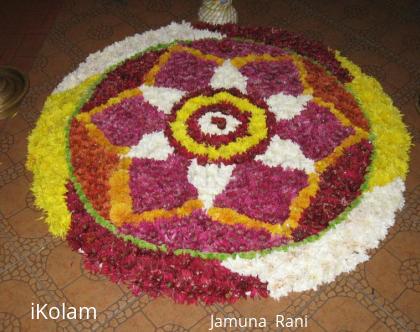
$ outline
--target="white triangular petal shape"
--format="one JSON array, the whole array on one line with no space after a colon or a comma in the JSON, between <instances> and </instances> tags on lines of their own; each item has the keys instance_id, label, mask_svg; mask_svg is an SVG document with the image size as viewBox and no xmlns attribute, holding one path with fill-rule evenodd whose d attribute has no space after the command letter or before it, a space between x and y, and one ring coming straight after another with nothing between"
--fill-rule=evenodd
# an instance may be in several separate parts
<instances>
[{"instance_id":1,"label":"white triangular petal shape","mask_svg":"<svg viewBox=\"0 0 420 332\"><path fill-rule=\"evenodd\" d=\"M243 76L237 68L233 66L230 60L226 60L221 66L217 67L211 80L210 84L213 89L218 89L222 88L227 89L232 88L236 88L242 92L242 93L246 93L247 77Z\"/></svg>"},{"instance_id":2,"label":"white triangular petal shape","mask_svg":"<svg viewBox=\"0 0 420 332\"><path fill-rule=\"evenodd\" d=\"M311 173L315 171L314 165L314 161L305 157L298 144L297 144L290 140L284 140L276 135L271 138L271 141L265 153L261 155L259 155L254 159L262 161L266 165L270 167L281 166L284 168L304 170L307 173Z\"/></svg>"},{"instance_id":3,"label":"white triangular petal shape","mask_svg":"<svg viewBox=\"0 0 420 332\"><path fill-rule=\"evenodd\" d=\"M144 135L136 146L132 146L126 157L132 157L145 158L159 160L166 160L170 154L174 152L174 149L170 145L163 131L161 131Z\"/></svg>"},{"instance_id":4,"label":"white triangular petal shape","mask_svg":"<svg viewBox=\"0 0 420 332\"><path fill-rule=\"evenodd\" d=\"M291 95L287 95L281 92L271 96L267 99L267 103L271 112L274 113L277 121L282 120L289 120L302 112L305 106L313 97L309 95L300 95L296 97Z\"/></svg>"},{"instance_id":5,"label":"white triangular petal shape","mask_svg":"<svg viewBox=\"0 0 420 332\"><path fill-rule=\"evenodd\" d=\"M151 86L144 84L139 87L139 88L142 93L145 100L149 103L154 106L160 111L166 114L170 114L172 108L174 104L178 102L183 96L185 92L177 89L164 87L159 87Z\"/></svg>"},{"instance_id":6,"label":"white triangular petal shape","mask_svg":"<svg viewBox=\"0 0 420 332\"><path fill-rule=\"evenodd\" d=\"M224 190L230 179L235 165L224 165L208 164L204 166L198 165L197 161L194 159L188 169L188 181L195 186L198 192L198 197L203 203L205 208L208 209L213 205L214 198Z\"/></svg>"}]
</instances>

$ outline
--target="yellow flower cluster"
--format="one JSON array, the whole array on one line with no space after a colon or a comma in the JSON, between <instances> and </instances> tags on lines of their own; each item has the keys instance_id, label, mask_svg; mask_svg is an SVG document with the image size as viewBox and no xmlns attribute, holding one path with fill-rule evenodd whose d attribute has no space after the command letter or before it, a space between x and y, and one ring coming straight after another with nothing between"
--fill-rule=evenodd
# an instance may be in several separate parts
<instances>
[{"instance_id":1,"label":"yellow flower cluster","mask_svg":"<svg viewBox=\"0 0 420 332\"><path fill-rule=\"evenodd\" d=\"M312 197L315 196L319 189L319 185L320 177L318 173L312 173L308 175L308 186L301 190L298 194L292 201L289 209L290 211L289 217L287 218L283 224L284 229L286 234L289 236L291 235L291 231L299 226L299 221L305 209L309 207Z\"/></svg>"},{"instance_id":2,"label":"yellow flower cluster","mask_svg":"<svg viewBox=\"0 0 420 332\"><path fill-rule=\"evenodd\" d=\"M223 224L231 225L240 224L244 225L248 228L265 229L273 234L282 235L286 235L290 234L290 230L284 225L276 224L274 225L260 220L254 219L229 208L225 208L211 207L207 212L210 217L214 220Z\"/></svg>"},{"instance_id":3,"label":"yellow flower cluster","mask_svg":"<svg viewBox=\"0 0 420 332\"><path fill-rule=\"evenodd\" d=\"M110 218L114 224L118 226L122 225L123 222L129 220L132 208L132 199L130 194L129 181L129 170L131 163L131 158L124 158L120 160L120 161L116 171L111 175L109 182L110 187L109 191L110 203L111 203L110 210Z\"/></svg>"},{"instance_id":4,"label":"yellow flower cluster","mask_svg":"<svg viewBox=\"0 0 420 332\"><path fill-rule=\"evenodd\" d=\"M207 156L211 160L224 159L228 159L235 155L245 152L266 138L268 134L268 130L266 124L266 116L264 110L252 104L246 99L234 96L227 92L223 91L211 96L200 96L189 99L177 113L176 118L170 125L174 138L190 152L197 155ZM190 116L201 107L219 103L221 102L227 102L235 106L242 112L249 112L251 116L248 128L248 135L240 138L230 143L221 145L220 147L210 146L206 144L199 143L192 138L188 133L188 127L186 123Z\"/></svg>"},{"instance_id":5,"label":"yellow flower cluster","mask_svg":"<svg viewBox=\"0 0 420 332\"><path fill-rule=\"evenodd\" d=\"M363 74L360 68L347 59L336 52L336 57L344 67L348 69L355 79L345 85L352 93L359 103L362 110L370 123L371 130L374 147L374 157L371 164L370 176L368 180L368 187L370 191L376 186L383 186L399 177L405 178L408 170L409 154L411 139L401 118L401 114L398 109L394 106L390 97L385 94L381 86L377 80L367 75Z\"/></svg>"},{"instance_id":6,"label":"yellow flower cluster","mask_svg":"<svg viewBox=\"0 0 420 332\"><path fill-rule=\"evenodd\" d=\"M272 62L277 61L292 60L292 56L289 55L273 56L269 54L255 55L257 54L251 54L244 56L236 57L231 60L232 65L233 65L238 68L240 68L248 64L249 63L258 62L256 61Z\"/></svg>"},{"instance_id":7,"label":"yellow flower cluster","mask_svg":"<svg viewBox=\"0 0 420 332\"><path fill-rule=\"evenodd\" d=\"M66 186L69 176L66 159L66 127L70 117L76 109L80 101L86 94L90 87L97 82L99 76L97 75L89 78L79 85L72 89L59 93L53 94L47 99L40 117L35 128L29 137L27 167L33 174L33 181L32 188L35 198L35 205L40 208L46 211L46 222L48 223L50 232L54 235L64 237L69 227L71 216L67 209L65 197L66 191Z\"/></svg>"}]
</instances>

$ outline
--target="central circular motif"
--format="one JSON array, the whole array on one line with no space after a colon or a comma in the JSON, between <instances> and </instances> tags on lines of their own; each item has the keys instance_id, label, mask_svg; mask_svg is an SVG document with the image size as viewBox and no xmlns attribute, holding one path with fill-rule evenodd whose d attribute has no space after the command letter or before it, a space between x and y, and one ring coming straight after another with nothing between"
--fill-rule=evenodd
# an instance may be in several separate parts
<instances>
[{"instance_id":1,"label":"central circular motif","mask_svg":"<svg viewBox=\"0 0 420 332\"><path fill-rule=\"evenodd\" d=\"M323 67L301 56L272 47L255 50L247 41L226 40L174 44L160 50L149 51L112 71L97 87L91 98L73 118L69 133L72 166L84 201L89 202L99 221L141 246L161 246L177 251L192 250L206 257L273 248L301 241L323 230L358 197L370 157L371 145L368 139L368 125L354 99L336 78L332 77ZM114 95L105 97L115 87L114 77L127 77L127 69L132 77L142 77L135 83L121 79ZM324 94L323 83L328 85L328 94ZM332 183L337 196L330 193ZM98 194L98 188L106 194ZM316 207L324 205L321 211Z\"/></svg>"},{"instance_id":2,"label":"central circular motif","mask_svg":"<svg viewBox=\"0 0 420 332\"><path fill-rule=\"evenodd\" d=\"M203 93L191 95L173 108L167 131L170 140L180 152L191 158L196 158L201 162L222 162L226 164L245 160L250 158L258 152L262 152L266 144L270 131L267 122L267 111L262 107L254 104L237 90Z\"/></svg>"},{"instance_id":3,"label":"central circular motif","mask_svg":"<svg viewBox=\"0 0 420 332\"><path fill-rule=\"evenodd\" d=\"M204 133L211 134L216 134L220 135L231 132L240 122L236 121L235 118L229 117L223 112L216 111L210 114L210 127L209 124L209 116L204 116L199 119L200 127Z\"/></svg>"}]
</instances>

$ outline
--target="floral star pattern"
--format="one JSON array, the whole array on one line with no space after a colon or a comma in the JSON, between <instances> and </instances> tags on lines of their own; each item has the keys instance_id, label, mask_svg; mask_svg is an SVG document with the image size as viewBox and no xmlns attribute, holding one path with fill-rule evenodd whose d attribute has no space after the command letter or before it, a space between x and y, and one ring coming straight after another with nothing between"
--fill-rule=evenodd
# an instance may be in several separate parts
<instances>
[{"instance_id":1,"label":"floral star pattern","mask_svg":"<svg viewBox=\"0 0 420 332\"><path fill-rule=\"evenodd\" d=\"M320 45L275 29L243 28L234 25L194 27L186 24L168 26L172 34L187 37L156 45L154 40L139 53L102 74L51 97L54 102L45 105L44 118L55 108L62 109L62 117L55 115L64 133L51 144L38 134L47 126L38 125L31 138L29 167L35 172L34 192L40 177L42 146L50 147L50 155L64 156L65 171L56 171L54 193L46 202L63 199L68 208L63 212L45 206L61 220L53 223L58 235L66 235L70 245L84 255L86 268L129 284L134 294L145 292L153 296L165 294L180 302L233 302L242 297L268 296L279 297L295 289L310 289L353 266L363 258L354 254L378 244L375 237L353 235L352 242L343 239L337 257L343 256L348 265L337 264L330 268L333 257L328 255L313 259L312 243L329 248L349 223L348 215L366 215L357 210L365 197L386 197L395 192L395 205L399 202L403 187L400 177L405 176L409 138L397 114L378 88L345 59ZM377 130L384 125L378 117L371 117L374 98L387 107L382 112L390 134L400 142L399 155L385 166L384 157L394 145ZM310 265L315 264L311 271L296 275ZM370 89L376 93L373 97L364 95ZM387 186L392 189L375 190L376 186ZM399 206L389 205L393 213Z\"/></svg>"}]
</instances>

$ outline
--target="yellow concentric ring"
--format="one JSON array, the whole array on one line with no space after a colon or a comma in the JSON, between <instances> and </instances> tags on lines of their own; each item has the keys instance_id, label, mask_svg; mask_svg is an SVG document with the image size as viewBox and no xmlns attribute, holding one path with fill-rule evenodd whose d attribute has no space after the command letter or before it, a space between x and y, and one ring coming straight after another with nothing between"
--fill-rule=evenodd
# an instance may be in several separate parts
<instances>
[{"instance_id":1,"label":"yellow concentric ring","mask_svg":"<svg viewBox=\"0 0 420 332\"><path fill-rule=\"evenodd\" d=\"M266 115L265 110L251 103L245 98L235 96L226 91L222 91L210 96L200 96L194 97L186 101L184 105L177 111L175 120L170 123L173 138L188 151L193 154L206 157L211 161L222 159L229 159L238 154L243 153L258 144L268 136L268 130L266 120ZM248 135L240 137L233 141L219 146L218 147L197 142L188 133L188 129L187 120L198 110L202 107L213 105L223 102L227 102L238 108L242 112L247 112L251 114L248 129Z\"/></svg>"}]
</instances>

